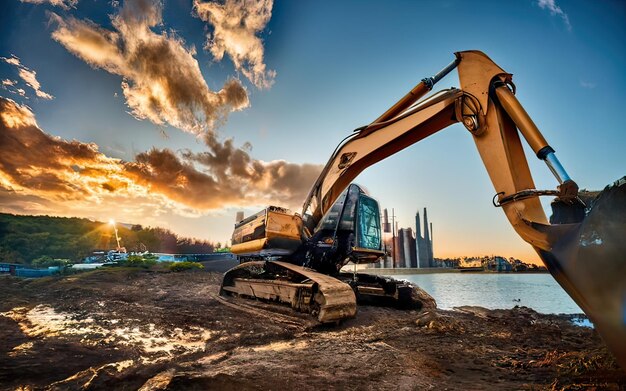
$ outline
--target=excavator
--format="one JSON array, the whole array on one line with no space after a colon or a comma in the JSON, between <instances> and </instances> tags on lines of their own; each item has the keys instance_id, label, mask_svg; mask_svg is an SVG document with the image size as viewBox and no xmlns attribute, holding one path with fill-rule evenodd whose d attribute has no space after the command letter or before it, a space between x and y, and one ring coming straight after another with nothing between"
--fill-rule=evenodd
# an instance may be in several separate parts
<instances>
[{"instance_id":1,"label":"excavator","mask_svg":"<svg viewBox=\"0 0 626 391\"><path fill-rule=\"evenodd\" d=\"M341 273L341 268L349 262L357 264L378 262L385 252L381 238L380 212L378 202L352 181L366 168L455 123L462 123L473 139L495 189L494 206L501 208L517 234L534 248L551 274L588 316L622 367L626 369L626 177L608 186L593 199L583 199L576 183L568 174L544 137L515 96L516 88L510 75L480 51L455 52L455 60L433 76L425 78L389 109L370 124L357 129L346 137L335 150L308 194L300 214L273 205L236 223L231 248L242 262L225 274L220 291L222 296L238 296L288 304L295 310L309 313L322 323L331 323L355 316L358 303L380 303L401 308L419 308L422 304L414 286L406 282L360 273ZM555 189L545 190L536 189L522 145L522 137L540 160L544 161L558 183ZM458 71L460 87L442 90L425 98L435 84L454 69ZM548 220L539 200L540 196L552 196L552 215Z\"/></svg>"}]
</instances>

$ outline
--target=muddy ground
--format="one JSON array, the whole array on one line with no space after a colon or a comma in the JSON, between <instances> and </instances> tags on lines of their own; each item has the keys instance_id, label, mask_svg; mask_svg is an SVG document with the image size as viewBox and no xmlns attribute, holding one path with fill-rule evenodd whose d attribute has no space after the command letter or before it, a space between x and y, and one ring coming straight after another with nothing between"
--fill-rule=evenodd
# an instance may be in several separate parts
<instances>
[{"instance_id":1,"label":"muddy ground","mask_svg":"<svg viewBox=\"0 0 626 391\"><path fill-rule=\"evenodd\" d=\"M177 273L131 269L114 269L61 277L34 279L0 278L0 389L126 389L130 390L191 389L243 390L248 389L361 389L370 390L451 389L625 389L626 372L620 370L593 329L574 326L567 317L541 315L527 308L491 311L476 307L466 307L452 311L405 311L376 307L360 307L356 318L332 327L317 325L306 316L294 316L285 308L272 317L266 307L238 309L232 302L224 303L217 297L221 274L214 272L187 272Z\"/></svg>"}]
</instances>

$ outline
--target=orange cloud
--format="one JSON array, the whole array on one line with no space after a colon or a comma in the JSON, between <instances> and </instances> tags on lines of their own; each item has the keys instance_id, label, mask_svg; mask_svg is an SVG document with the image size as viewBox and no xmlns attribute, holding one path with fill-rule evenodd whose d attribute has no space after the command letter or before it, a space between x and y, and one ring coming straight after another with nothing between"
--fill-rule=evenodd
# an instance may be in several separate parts
<instances>
[{"instance_id":1,"label":"orange cloud","mask_svg":"<svg viewBox=\"0 0 626 391\"><path fill-rule=\"evenodd\" d=\"M97 145L74 140L69 141L47 134L38 127L35 116L28 107L0 97L0 200L3 206L2 210L23 213L48 213L91 216L108 208L117 210L123 208L129 216L147 213L154 215L169 212L197 215L230 206L242 207L274 204L298 208L323 166L294 164L283 161L265 162L253 159L245 148L236 148L231 140L220 143L211 132L205 138L208 150L201 153L186 151L178 154L168 149L154 149L138 154L132 163L108 157L100 152Z\"/></svg>"},{"instance_id":2,"label":"orange cloud","mask_svg":"<svg viewBox=\"0 0 626 391\"><path fill-rule=\"evenodd\" d=\"M312 185L324 166L309 164L296 164L283 161L266 162L253 159L245 149L235 147L231 138L222 143L215 139L214 134L210 133L205 138L208 150L197 154L187 150L178 155L169 149L154 149L137 155L135 162L127 163L125 167L130 177L136 182L173 200L198 209L217 209L229 206L258 206L270 204L283 206L298 210L301 206Z\"/></svg>"},{"instance_id":3,"label":"orange cloud","mask_svg":"<svg viewBox=\"0 0 626 391\"><path fill-rule=\"evenodd\" d=\"M208 35L205 48L211 52L217 61L221 61L226 53L232 60L236 69L240 71L258 88L268 88L273 84L276 72L272 70L267 70L264 61L264 49L262 40L255 35L264 29L271 17L273 0L264 0L251 2L240 0L227 0L222 4L215 2L203 2L199 0L194 0L194 7L199 18L213 26L213 33Z\"/></svg>"},{"instance_id":4,"label":"orange cloud","mask_svg":"<svg viewBox=\"0 0 626 391\"><path fill-rule=\"evenodd\" d=\"M168 124L189 132L200 134L212 129L226 118L229 112L243 109L249 105L247 92L237 79L229 79L220 91L211 91L204 80L195 56L195 49L185 47L184 41L172 32L155 33L152 28L162 24L161 3L157 1L143 0L130 0L125 2L119 13L111 17L114 30L107 30L88 20L83 21L71 17L63 18L53 13L50 18L58 26L51 36L72 53L94 67L122 76L122 89L132 115L139 119L147 119L158 125Z\"/></svg>"},{"instance_id":5,"label":"orange cloud","mask_svg":"<svg viewBox=\"0 0 626 391\"><path fill-rule=\"evenodd\" d=\"M217 92L211 91L202 76L192 48L186 48L183 41L173 33L156 33L151 29L162 24L161 2L147 0L128 0L112 19L113 30L104 29L90 21L51 14L51 20L57 25L51 36L72 53L94 67L122 76L122 89L132 113L137 119L147 119L156 124L167 124L203 136L207 150L201 153L154 149L138 154L131 163L108 157L99 151L97 145L65 140L48 135L38 127L34 116L28 107L0 97L0 127L3 133L0 137L0 199L12 199L11 208L17 210L72 209L76 214L103 207L124 208L130 216L140 210L161 213L203 214L207 211L232 206L239 208L275 204L298 209L323 166L279 161L265 162L251 158L249 143L237 148L231 139L221 142L213 130L232 111L241 109L249 105L247 92L238 80L232 78ZM196 4L199 13L206 16L210 14L225 51L236 58L236 66L258 87L269 87L275 74L265 70L262 42L254 35L263 29L271 15L272 2L254 3L250 10L239 3L227 2L220 11ZM231 18L239 18L242 29L236 30ZM234 45L241 45L243 52L232 52Z\"/></svg>"},{"instance_id":6,"label":"orange cloud","mask_svg":"<svg viewBox=\"0 0 626 391\"><path fill-rule=\"evenodd\" d=\"M232 139L228 139L222 143L217 140L214 134L210 133L203 138L208 148L207 152L195 153L184 151L181 156L186 160L196 162L205 171L210 173L216 178L223 182L235 183L237 189L244 189L244 193L249 195L258 200L265 200L261 204L276 203L293 208L300 207L314 182L319 175L323 167L322 165L306 164L295 164L281 160L266 162L254 159L249 154L250 144L244 144L243 148L235 147Z\"/></svg>"},{"instance_id":7,"label":"orange cloud","mask_svg":"<svg viewBox=\"0 0 626 391\"><path fill-rule=\"evenodd\" d=\"M10 190L48 198L54 200L72 200L91 199L97 201L103 190L101 185L111 179L129 183L122 175L123 171L119 160L107 157L99 152L97 145L84 143L75 140L68 141L48 135L38 128L35 117L28 107L20 105L9 99L0 98L0 185Z\"/></svg>"}]
</instances>

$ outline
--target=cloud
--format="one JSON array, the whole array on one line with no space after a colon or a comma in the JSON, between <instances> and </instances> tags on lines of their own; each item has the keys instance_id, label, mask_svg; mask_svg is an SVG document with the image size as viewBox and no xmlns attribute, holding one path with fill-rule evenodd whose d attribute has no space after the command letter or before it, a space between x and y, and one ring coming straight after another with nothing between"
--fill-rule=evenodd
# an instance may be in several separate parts
<instances>
[{"instance_id":1,"label":"cloud","mask_svg":"<svg viewBox=\"0 0 626 391\"><path fill-rule=\"evenodd\" d=\"M579 83L581 87L588 89L594 89L597 85L597 84L593 82L583 81L585 80L580 80Z\"/></svg>"},{"instance_id":2,"label":"cloud","mask_svg":"<svg viewBox=\"0 0 626 391\"><path fill-rule=\"evenodd\" d=\"M76 8L77 2L78 4L78 0L19 0L24 3L41 4L47 3L51 5L60 7L66 10L70 9L71 8Z\"/></svg>"},{"instance_id":3,"label":"cloud","mask_svg":"<svg viewBox=\"0 0 626 391\"><path fill-rule=\"evenodd\" d=\"M240 0L226 0L223 5L215 2L203 2L199 0L194 0L194 7L199 18L213 26L213 33L208 35L205 49L209 50L217 61L221 61L225 53L231 58L236 69L240 71L258 88L268 88L273 84L276 72L272 70L267 70L264 61L264 49L262 40L256 35L264 29L271 17L273 0L250 1Z\"/></svg>"},{"instance_id":4,"label":"cloud","mask_svg":"<svg viewBox=\"0 0 626 391\"><path fill-rule=\"evenodd\" d=\"M53 96L41 90L41 85L36 77L36 72L21 64L20 60L17 56L13 55L10 58L0 57L0 60L2 60L9 64L16 66L18 71L18 76L30 87L35 91L36 96L45 99L50 100L54 98ZM22 89L14 88L14 91L8 88L9 87L15 87L16 82L7 79L2 81L3 87L15 93L25 96L25 91Z\"/></svg>"},{"instance_id":5,"label":"cloud","mask_svg":"<svg viewBox=\"0 0 626 391\"><path fill-rule=\"evenodd\" d=\"M18 70L18 74L22 80L34 90L37 96L44 99L49 99L47 100L53 99L53 96L41 90L41 86L36 77L36 72L23 67Z\"/></svg>"},{"instance_id":6,"label":"cloud","mask_svg":"<svg viewBox=\"0 0 626 391\"><path fill-rule=\"evenodd\" d=\"M88 20L83 21L70 17L64 18L52 13L50 19L58 25L51 36L72 53L92 66L123 77L122 90L132 115L139 119L147 119L158 125L168 124L192 133L201 134L214 128L225 120L229 112L240 110L249 105L247 92L237 79L229 79L219 91L210 91L202 75L193 48L186 48L183 40L171 32L156 33L152 29L162 24L161 5L158 1L142 0L130 0L125 2L118 14L111 17L114 30L105 29Z\"/></svg>"},{"instance_id":7,"label":"cloud","mask_svg":"<svg viewBox=\"0 0 626 391\"><path fill-rule=\"evenodd\" d=\"M17 87L18 81L16 80L4 79L1 81L1 85L2 89L6 90L12 93L19 95L25 99L29 99L24 89Z\"/></svg>"},{"instance_id":8,"label":"cloud","mask_svg":"<svg viewBox=\"0 0 626 391\"><path fill-rule=\"evenodd\" d=\"M126 182L121 174L122 168L118 160L107 157L100 153L96 145L64 140L50 136L39 129L33 114L27 106L22 106L9 99L0 98L0 184L14 191L25 191L33 195L44 196L58 200L64 200L96 198L102 191L102 184L109 182Z\"/></svg>"},{"instance_id":9,"label":"cloud","mask_svg":"<svg viewBox=\"0 0 626 391\"><path fill-rule=\"evenodd\" d=\"M168 149L159 150L155 149L142 153L136 155L136 161L126 165L126 169L129 176L138 183L147 187L152 191L162 194L168 198L196 209L217 209L230 205L236 205L242 203L244 198L241 189L237 189L232 182L222 181L196 169L191 163L180 158L172 151Z\"/></svg>"},{"instance_id":10,"label":"cloud","mask_svg":"<svg viewBox=\"0 0 626 391\"><path fill-rule=\"evenodd\" d=\"M540 8L549 10L551 15L561 17L568 30L571 31L572 27L570 23L568 15L556 4L555 0L537 0L537 4L538 4Z\"/></svg>"},{"instance_id":11,"label":"cloud","mask_svg":"<svg viewBox=\"0 0 626 391\"><path fill-rule=\"evenodd\" d=\"M87 214L105 208L118 209L123 206L130 213L163 213L167 210L186 215L197 214L230 206L245 207L273 204L295 208L301 206L306 194L321 170L322 165L298 164L281 161L266 162L253 159L248 152L249 146L235 147L232 140L218 141L212 132L206 135L207 151L198 153L183 151L178 153L168 149L154 149L138 154L132 162L111 158L100 152L97 145L74 140L70 141L49 135L38 127L35 116L28 107L0 97L0 199L11 199L11 208L4 201L2 210L29 211L40 213L66 211L69 215Z\"/></svg>"},{"instance_id":12,"label":"cloud","mask_svg":"<svg viewBox=\"0 0 626 391\"><path fill-rule=\"evenodd\" d=\"M240 148L235 147L232 138L220 143L212 132L205 136L208 151L196 153L186 150L178 154L168 149L154 149L137 155L135 162L126 164L126 169L136 182L143 184L175 201L200 209L217 209L230 206L257 206L270 204L283 206L298 210L323 167L319 165L290 163L283 160L268 162L253 159L248 153L249 143Z\"/></svg>"}]
</instances>

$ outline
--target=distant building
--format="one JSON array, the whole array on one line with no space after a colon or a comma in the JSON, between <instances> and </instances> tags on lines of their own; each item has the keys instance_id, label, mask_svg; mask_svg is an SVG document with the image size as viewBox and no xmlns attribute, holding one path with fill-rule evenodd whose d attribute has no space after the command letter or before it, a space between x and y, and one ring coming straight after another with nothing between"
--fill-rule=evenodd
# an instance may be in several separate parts
<instances>
[{"instance_id":1,"label":"distant building","mask_svg":"<svg viewBox=\"0 0 626 391\"><path fill-rule=\"evenodd\" d=\"M102 249L97 249L92 251L92 253L83 259L83 263L100 263L104 262L107 254L106 250Z\"/></svg>"},{"instance_id":2,"label":"distant building","mask_svg":"<svg viewBox=\"0 0 626 391\"><path fill-rule=\"evenodd\" d=\"M383 212L383 232L386 233L390 233L391 231L391 224L389 223L388 210L385 208Z\"/></svg>"},{"instance_id":3,"label":"distant building","mask_svg":"<svg viewBox=\"0 0 626 391\"><path fill-rule=\"evenodd\" d=\"M8 274L13 275L18 277L35 278L51 276L60 272L60 267L50 267L42 269L33 269L26 265L20 264L0 263L0 274Z\"/></svg>"},{"instance_id":4,"label":"distant building","mask_svg":"<svg viewBox=\"0 0 626 391\"><path fill-rule=\"evenodd\" d=\"M460 264L460 259L458 258L447 258L445 259L434 259L435 265L435 267L450 268L459 268Z\"/></svg>"},{"instance_id":5,"label":"distant building","mask_svg":"<svg viewBox=\"0 0 626 391\"><path fill-rule=\"evenodd\" d=\"M402 247L398 249L400 249L402 253L402 258L403 262L401 266L407 268L416 267L417 263L416 249L415 238L413 237L412 228L403 228L398 231L398 237L402 238Z\"/></svg>"},{"instance_id":6,"label":"distant building","mask_svg":"<svg viewBox=\"0 0 626 391\"><path fill-rule=\"evenodd\" d=\"M436 267L433 254L432 228L432 224L430 224L430 231L427 215L427 209L424 207L424 237L421 236L421 224L419 212L416 213L416 236L415 243L417 259L417 263L416 267L421 268L425 268Z\"/></svg>"},{"instance_id":7,"label":"distant building","mask_svg":"<svg viewBox=\"0 0 626 391\"><path fill-rule=\"evenodd\" d=\"M396 268L419 268L446 267L441 263L435 263L433 255L432 223L429 225L426 208L424 208L424 237L421 236L422 229L419 212L416 215L416 230L414 236L412 228L400 228L399 230L397 221L394 228L388 221L389 215L386 208L383 212L383 222L384 232L391 232L391 227L393 230L392 238L385 239L385 247L390 255L388 255L371 267Z\"/></svg>"},{"instance_id":8,"label":"distant building","mask_svg":"<svg viewBox=\"0 0 626 391\"><path fill-rule=\"evenodd\" d=\"M486 269L499 272L509 272L513 270L513 265L503 257L499 256L495 256L488 259L486 263Z\"/></svg>"},{"instance_id":9,"label":"distant building","mask_svg":"<svg viewBox=\"0 0 626 391\"><path fill-rule=\"evenodd\" d=\"M393 267L404 267L404 236L400 235L400 231L398 229L398 235L397 235L393 244L394 254Z\"/></svg>"},{"instance_id":10,"label":"distant building","mask_svg":"<svg viewBox=\"0 0 626 391\"><path fill-rule=\"evenodd\" d=\"M389 268L393 268L394 266L394 262L392 256L393 254L392 249L393 241L391 237L389 237L383 240L383 241L386 254L376 265L375 267Z\"/></svg>"}]
</instances>

